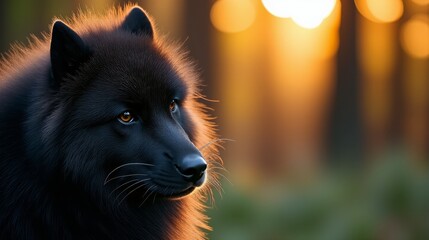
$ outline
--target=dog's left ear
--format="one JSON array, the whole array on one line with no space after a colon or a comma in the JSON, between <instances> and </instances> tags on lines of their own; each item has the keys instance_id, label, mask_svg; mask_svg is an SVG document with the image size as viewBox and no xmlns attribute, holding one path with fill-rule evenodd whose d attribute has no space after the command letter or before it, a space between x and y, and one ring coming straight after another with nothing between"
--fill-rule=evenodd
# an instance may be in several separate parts
<instances>
[{"instance_id":1,"label":"dog's left ear","mask_svg":"<svg viewBox=\"0 0 429 240\"><path fill-rule=\"evenodd\" d=\"M80 67L82 63L86 61L89 55L89 51L85 44L78 34L74 31L71 28L61 21L57 20L53 25L50 49L50 54L52 77L51 86L57 89L64 81L67 76L68 75L72 74Z\"/></svg>"},{"instance_id":2,"label":"dog's left ear","mask_svg":"<svg viewBox=\"0 0 429 240\"><path fill-rule=\"evenodd\" d=\"M126 17L125 17L124 21L120 27L122 29L130 32L137 35L145 35L151 38L153 38L153 30L152 25L149 19L143 10L139 7L135 7L130 10L130 11Z\"/></svg>"}]
</instances>

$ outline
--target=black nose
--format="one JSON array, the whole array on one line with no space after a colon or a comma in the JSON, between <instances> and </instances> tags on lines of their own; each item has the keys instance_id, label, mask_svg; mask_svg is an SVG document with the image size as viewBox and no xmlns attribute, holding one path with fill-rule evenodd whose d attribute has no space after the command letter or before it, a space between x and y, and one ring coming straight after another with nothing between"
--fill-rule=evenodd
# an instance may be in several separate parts
<instances>
[{"instance_id":1,"label":"black nose","mask_svg":"<svg viewBox=\"0 0 429 240\"><path fill-rule=\"evenodd\" d=\"M203 181L202 177L204 176L205 171L207 167L207 164L205 160L200 156L195 154L191 154L184 157L176 166L177 169L180 174L188 181L194 183L194 185L201 185Z\"/></svg>"}]
</instances>

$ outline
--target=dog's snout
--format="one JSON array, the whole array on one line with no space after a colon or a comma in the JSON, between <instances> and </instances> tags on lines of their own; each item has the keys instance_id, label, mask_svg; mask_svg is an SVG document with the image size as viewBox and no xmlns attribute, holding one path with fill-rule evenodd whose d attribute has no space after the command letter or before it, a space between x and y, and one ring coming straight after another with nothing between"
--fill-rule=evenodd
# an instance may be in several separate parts
<instances>
[{"instance_id":1,"label":"dog's snout","mask_svg":"<svg viewBox=\"0 0 429 240\"><path fill-rule=\"evenodd\" d=\"M201 185L204 180L202 179L204 175L205 171L207 167L207 164L203 157L200 156L200 155L192 154L184 157L181 161L176 164L176 167L178 171L187 181L191 182L195 185Z\"/></svg>"}]
</instances>

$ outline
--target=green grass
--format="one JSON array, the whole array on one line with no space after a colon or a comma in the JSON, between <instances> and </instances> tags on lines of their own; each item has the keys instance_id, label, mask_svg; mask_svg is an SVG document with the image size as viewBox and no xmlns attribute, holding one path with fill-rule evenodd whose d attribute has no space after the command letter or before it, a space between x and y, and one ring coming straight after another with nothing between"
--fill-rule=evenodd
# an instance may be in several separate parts
<instances>
[{"instance_id":1,"label":"green grass","mask_svg":"<svg viewBox=\"0 0 429 240\"><path fill-rule=\"evenodd\" d=\"M238 186L224 184L225 192L222 199L217 199L215 207L209 210L210 224L215 229L209 233L209 239L218 240L275 240L279 239L308 240L333 240L354 239L358 240L375 239L429 239L429 175L427 170L413 166L408 161L392 157L367 170L332 172L318 179L311 184L303 184L279 183L269 186L269 190L262 188L244 191Z\"/></svg>"}]
</instances>

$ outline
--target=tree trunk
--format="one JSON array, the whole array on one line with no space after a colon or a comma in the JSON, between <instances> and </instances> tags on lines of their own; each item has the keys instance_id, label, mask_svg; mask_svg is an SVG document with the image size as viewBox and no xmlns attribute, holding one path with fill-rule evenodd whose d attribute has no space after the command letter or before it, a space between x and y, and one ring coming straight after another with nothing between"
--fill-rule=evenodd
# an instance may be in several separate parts
<instances>
[{"instance_id":1,"label":"tree trunk","mask_svg":"<svg viewBox=\"0 0 429 240\"><path fill-rule=\"evenodd\" d=\"M362 132L360 108L359 105L360 89L357 60L356 23L356 9L353 1L342 1L340 36L340 44L337 59L337 76L336 85L334 90L332 115L331 120L329 146L329 162L336 165L341 165L346 164L357 165L363 156L362 151Z\"/></svg>"}]
</instances>

